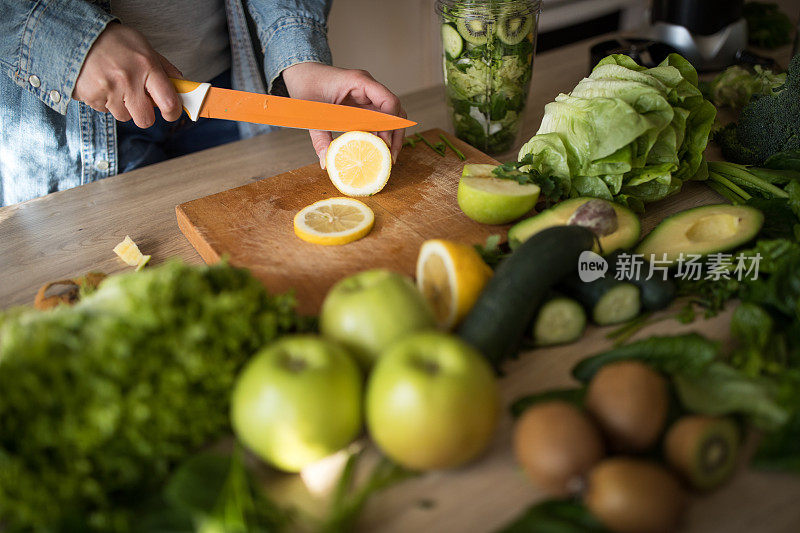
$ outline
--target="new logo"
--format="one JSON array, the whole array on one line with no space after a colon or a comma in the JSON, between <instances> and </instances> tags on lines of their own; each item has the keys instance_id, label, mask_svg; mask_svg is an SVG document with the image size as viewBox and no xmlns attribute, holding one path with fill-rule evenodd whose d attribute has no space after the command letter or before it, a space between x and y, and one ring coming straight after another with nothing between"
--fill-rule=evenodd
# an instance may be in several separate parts
<instances>
[{"instance_id":1,"label":"new logo","mask_svg":"<svg viewBox=\"0 0 800 533\"><path fill-rule=\"evenodd\" d=\"M590 282L603 277L608 270L608 263L603 257L592 251L587 250L580 254L578 262L578 275L582 282Z\"/></svg>"}]
</instances>

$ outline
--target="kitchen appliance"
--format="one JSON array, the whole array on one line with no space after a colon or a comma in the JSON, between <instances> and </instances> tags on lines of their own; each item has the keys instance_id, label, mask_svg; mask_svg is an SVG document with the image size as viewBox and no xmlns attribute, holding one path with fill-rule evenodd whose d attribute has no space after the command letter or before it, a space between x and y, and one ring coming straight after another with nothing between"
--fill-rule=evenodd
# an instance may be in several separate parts
<instances>
[{"instance_id":1,"label":"kitchen appliance","mask_svg":"<svg viewBox=\"0 0 800 533\"><path fill-rule=\"evenodd\" d=\"M699 71L721 70L737 62L737 55L747 47L747 26L742 14L744 0L653 0L652 25L641 37L671 46L687 59Z\"/></svg>"},{"instance_id":2,"label":"kitchen appliance","mask_svg":"<svg viewBox=\"0 0 800 533\"><path fill-rule=\"evenodd\" d=\"M356 107L303 100L213 87L209 84L179 79L171 79L189 117L196 121L198 117L213 118L297 128L333 131L384 131L411 127L417 123L396 116Z\"/></svg>"}]
</instances>

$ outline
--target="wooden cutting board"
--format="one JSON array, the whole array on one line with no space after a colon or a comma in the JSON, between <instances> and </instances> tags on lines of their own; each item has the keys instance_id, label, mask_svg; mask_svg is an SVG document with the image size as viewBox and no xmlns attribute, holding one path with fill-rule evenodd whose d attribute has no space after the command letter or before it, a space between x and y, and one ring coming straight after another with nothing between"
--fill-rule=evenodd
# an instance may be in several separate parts
<instances>
[{"instance_id":1,"label":"wooden cutting board","mask_svg":"<svg viewBox=\"0 0 800 533\"><path fill-rule=\"evenodd\" d=\"M293 218L300 209L319 200L342 195L331 183L326 172L315 164L176 206L178 224L182 232L207 263L214 263L227 256L231 264L248 268L273 292L296 291L301 312L316 313L329 288L342 277L371 268L388 268L410 275L414 274L419 245L426 239L443 238L471 244L482 243L492 234L505 234L506 226L488 226L479 224L466 217L458 207L456 197L458 183L464 163L498 163L488 156L452 136L447 137L468 158L462 162L449 148L445 157L441 157L422 143L403 149L384 190L374 196L361 199L375 212L375 224L370 234L361 240L343 246L322 246L301 241L293 232ZM421 134L434 143L440 142L442 130L434 129Z\"/></svg>"}]
</instances>

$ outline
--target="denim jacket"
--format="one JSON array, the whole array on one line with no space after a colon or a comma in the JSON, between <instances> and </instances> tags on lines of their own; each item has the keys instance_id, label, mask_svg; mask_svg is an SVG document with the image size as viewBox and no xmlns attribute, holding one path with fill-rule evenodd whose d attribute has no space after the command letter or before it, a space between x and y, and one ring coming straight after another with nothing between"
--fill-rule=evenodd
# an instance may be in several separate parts
<instances>
[{"instance_id":1,"label":"denim jacket","mask_svg":"<svg viewBox=\"0 0 800 533\"><path fill-rule=\"evenodd\" d=\"M96 112L86 105L70 98L83 62L91 46L107 25L116 19L110 14L108 0L0 0L0 178L0 206L19 202L115 175L118 170L116 122L112 114ZM225 0L231 48L233 88L261 93L272 92L282 71L292 65L305 62L332 63L326 36L326 22L331 0ZM269 126L239 123L242 138L270 131Z\"/></svg>"}]
</instances>

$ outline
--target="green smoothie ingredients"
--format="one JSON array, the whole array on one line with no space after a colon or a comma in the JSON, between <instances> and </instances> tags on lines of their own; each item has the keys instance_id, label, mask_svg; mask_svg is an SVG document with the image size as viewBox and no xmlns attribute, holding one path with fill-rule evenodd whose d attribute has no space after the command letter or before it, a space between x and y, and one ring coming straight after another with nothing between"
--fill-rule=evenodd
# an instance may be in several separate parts
<instances>
[{"instance_id":1,"label":"green smoothie ingredients","mask_svg":"<svg viewBox=\"0 0 800 533\"><path fill-rule=\"evenodd\" d=\"M502 8L486 3L455 2L441 2L440 10L442 18L441 34L444 54L443 63L448 99L452 111L453 123L457 137L489 154L506 152L512 148L518 131L531 80L535 42L537 12L533 1L504 2Z\"/></svg>"}]
</instances>

